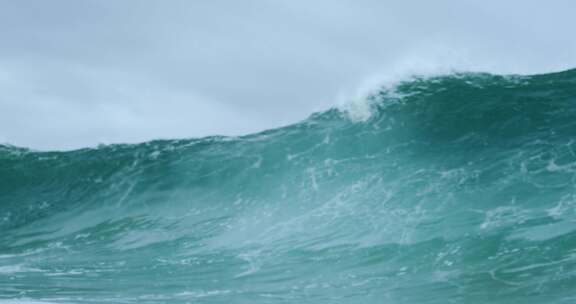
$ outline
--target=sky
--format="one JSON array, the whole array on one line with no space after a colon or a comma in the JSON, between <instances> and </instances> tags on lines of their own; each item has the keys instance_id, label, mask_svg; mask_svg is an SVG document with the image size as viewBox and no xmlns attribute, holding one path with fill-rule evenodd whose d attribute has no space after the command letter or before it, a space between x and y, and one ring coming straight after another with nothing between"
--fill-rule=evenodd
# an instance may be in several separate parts
<instances>
[{"instance_id":1,"label":"sky","mask_svg":"<svg viewBox=\"0 0 576 304\"><path fill-rule=\"evenodd\" d=\"M311 113L347 103L382 83L414 74L448 73L452 71L473 71L528 74L558 71L576 67L576 17L576 1L460 0L415 1L357 0L169 0L125 0L19 0L0 2L0 142L42 150L65 150L111 143L133 143L156 139L201 137L211 135L241 135L290 124L306 118Z\"/></svg>"}]
</instances>

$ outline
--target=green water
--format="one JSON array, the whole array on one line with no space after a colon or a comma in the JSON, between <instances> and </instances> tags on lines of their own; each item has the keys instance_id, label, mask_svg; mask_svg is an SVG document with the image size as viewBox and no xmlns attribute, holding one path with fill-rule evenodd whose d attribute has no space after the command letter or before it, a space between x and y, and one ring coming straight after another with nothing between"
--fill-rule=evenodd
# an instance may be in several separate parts
<instances>
[{"instance_id":1,"label":"green water","mask_svg":"<svg viewBox=\"0 0 576 304\"><path fill-rule=\"evenodd\" d=\"M576 294L576 69L560 73L534 76L500 76L484 74L458 74L439 77L416 78L368 97L372 115L365 120L353 120L347 112L336 109L316 114L301 123L248 136L156 141L135 145L115 145L65 152L40 152L0 145L0 303L575 303Z\"/></svg>"}]
</instances>

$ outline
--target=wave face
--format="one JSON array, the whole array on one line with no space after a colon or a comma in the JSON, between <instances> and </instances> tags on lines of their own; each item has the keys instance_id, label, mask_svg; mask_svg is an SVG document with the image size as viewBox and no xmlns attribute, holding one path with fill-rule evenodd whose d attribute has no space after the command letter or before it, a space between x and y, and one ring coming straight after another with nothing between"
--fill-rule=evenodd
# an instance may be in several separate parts
<instances>
[{"instance_id":1,"label":"wave face","mask_svg":"<svg viewBox=\"0 0 576 304\"><path fill-rule=\"evenodd\" d=\"M116 145L66 152L38 152L7 146L0 147L0 299L52 303L571 303L576 301L576 70L553 74L509 77L484 74L464 74L414 79L400 84L393 90L383 90L367 98L372 114L366 121L353 122L345 112L335 109L314 115L302 123L239 138L216 137L190 140L155 141L136 145Z\"/></svg>"}]
</instances>

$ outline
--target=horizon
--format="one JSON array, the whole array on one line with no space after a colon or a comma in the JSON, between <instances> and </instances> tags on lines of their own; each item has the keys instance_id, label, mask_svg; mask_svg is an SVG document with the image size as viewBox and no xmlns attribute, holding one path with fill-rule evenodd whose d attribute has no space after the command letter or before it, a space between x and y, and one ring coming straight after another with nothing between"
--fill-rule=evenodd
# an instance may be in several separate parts
<instances>
[{"instance_id":1,"label":"horizon","mask_svg":"<svg viewBox=\"0 0 576 304\"><path fill-rule=\"evenodd\" d=\"M525 74L497 74L488 72L460 71L456 71L434 74L407 74L400 77L394 77L392 81L388 79L377 82L371 86L364 87L360 94L346 101L349 103L338 104L322 110L310 113L302 119L282 125L272 127L243 134L233 135L215 134L193 137L169 138L154 138L147 140L131 142L94 143L94 145L75 147L60 149L39 149L32 147L14 145L10 143L4 143L0 142L0 147L12 148L29 152L71 152L85 150L99 149L104 147L129 145L127 146L144 145L159 142L189 141L214 139L237 140L260 135L267 132L272 132L304 123L318 115L334 110L338 111L352 122L364 122L372 115L369 101L369 97L384 91L394 91L397 86L416 80L435 78L440 77L448 77L456 75L484 75L508 77L528 77L551 76L573 72L576 72L576 68L569 68L569 69L545 73ZM359 103L360 109L360 117L355 117L353 112ZM361 117L364 115L369 115L366 117Z\"/></svg>"}]
</instances>

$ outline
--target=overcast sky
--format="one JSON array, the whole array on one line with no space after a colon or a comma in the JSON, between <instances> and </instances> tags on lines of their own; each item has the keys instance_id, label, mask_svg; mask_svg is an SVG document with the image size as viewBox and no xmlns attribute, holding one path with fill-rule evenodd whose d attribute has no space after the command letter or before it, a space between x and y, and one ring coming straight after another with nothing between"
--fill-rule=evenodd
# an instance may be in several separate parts
<instances>
[{"instance_id":1,"label":"overcast sky","mask_svg":"<svg viewBox=\"0 0 576 304\"><path fill-rule=\"evenodd\" d=\"M159 138L185 138L218 134L238 135L287 124L303 119L312 113L346 101L369 83L394 76L415 73L445 72L451 69L503 73L539 73L576 67L576 1L454 0L421 1L349 0L242 0L156 0L108 1L76 0L0 0L0 142L40 149L71 149L103 143L136 142Z\"/></svg>"}]
</instances>

